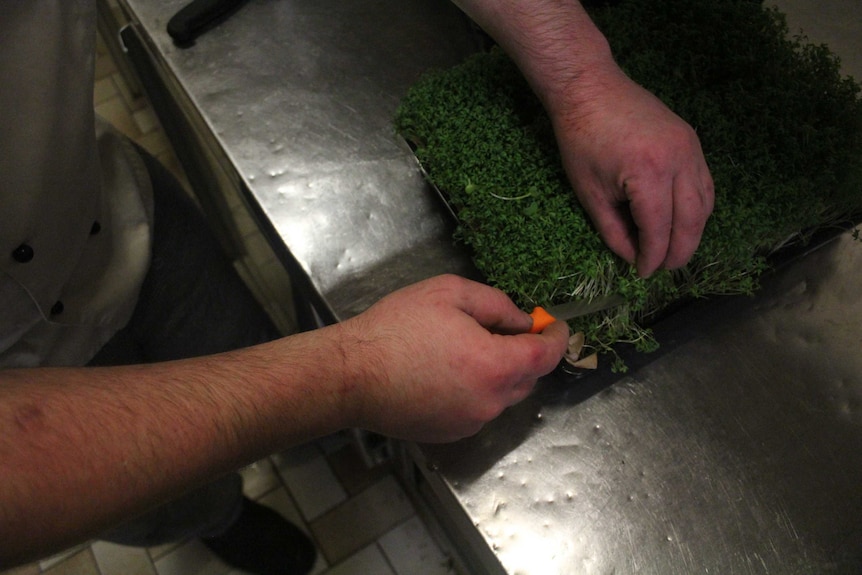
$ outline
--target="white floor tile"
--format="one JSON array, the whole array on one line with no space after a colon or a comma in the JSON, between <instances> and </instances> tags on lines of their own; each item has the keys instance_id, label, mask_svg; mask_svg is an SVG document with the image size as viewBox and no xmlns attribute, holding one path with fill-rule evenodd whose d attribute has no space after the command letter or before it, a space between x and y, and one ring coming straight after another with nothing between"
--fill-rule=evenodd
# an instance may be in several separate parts
<instances>
[{"instance_id":1,"label":"white floor tile","mask_svg":"<svg viewBox=\"0 0 862 575\"><path fill-rule=\"evenodd\" d=\"M91 547L97 564L102 575L156 575L155 567L146 549L137 547L125 546L97 540Z\"/></svg>"},{"instance_id":2,"label":"white floor tile","mask_svg":"<svg viewBox=\"0 0 862 575\"><path fill-rule=\"evenodd\" d=\"M195 540L183 545L156 561L155 566L158 575L226 575L231 569L208 551L201 543Z\"/></svg>"},{"instance_id":3,"label":"white floor tile","mask_svg":"<svg viewBox=\"0 0 862 575\"><path fill-rule=\"evenodd\" d=\"M172 542L150 547L148 548L148 552L152 560L155 561L168 554L186 542Z\"/></svg>"},{"instance_id":4,"label":"white floor tile","mask_svg":"<svg viewBox=\"0 0 862 575\"><path fill-rule=\"evenodd\" d=\"M429 533L423 522L418 517L414 517L392 530L377 541L398 575L452 575L454 571L448 558L440 549Z\"/></svg>"},{"instance_id":5,"label":"white floor tile","mask_svg":"<svg viewBox=\"0 0 862 575\"><path fill-rule=\"evenodd\" d=\"M272 463L269 459L263 459L241 470L240 473L243 479L243 488L244 494L252 500L256 500L267 493L283 486Z\"/></svg>"},{"instance_id":6,"label":"white floor tile","mask_svg":"<svg viewBox=\"0 0 862 575\"><path fill-rule=\"evenodd\" d=\"M37 562L10 568L0 567L0 569L3 569L0 574L5 575L40 575L42 572Z\"/></svg>"},{"instance_id":7,"label":"white floor tile","mask_svg":"<svg viewBox=\"0 0 862 575\"><path fill-rule=\"evenodd\" d=\"M43 572L52 575L100 575L99 569L91 551L87 546L70 557L66 558L62 562Z\"/></svg>"},{"instance_id":8,"label":"white floor tile","mask_svg":"<svg viewBox=\"0 0 862 575\"><path fill-rule=\"evenodd\" d=\"M325 575L395 575L385 558L376 545L370 545L329 570Z\"/></svg>"},{"instance_id":9,"label":"white floor tile","mask_svg":"<svg viewBox=\"0 0 862 575\"><path fill-rule=\"evenodd\" d=\"M385 476L356 496L314 521L313 530L328 559L333 563L337 563L373 542L414 515L415 510L401 487L393 476Z\"/></svg>"},{"instance_id":10,"label":"white floor tile","mask_svg":"<svg viewBox=\"0 0 862 575\"><path fill-rule=\"evenodd\" d=\"M40 570L45 571L71 557L88 546L85 544L80 544L57 554L39 561Z\"/></svg>"},{"instance_id":11,"label":"white floor tile","mask_svg":"<svg viewBox=\"0 0 862 575\"><path fill-rule=\"evenodd\" d=\"M294 498L304 518L309 522L347 499L346 492L332 471L328 463L316 446L310 444L296 448L284 453L272 457L277 469Z\"/></svg>"},{"instance_id":12,"label":"white floor tile","mask_svg":"<svg viewBox=\"0 0 862 575\"><path fill-rule=\"evenodd\" d=\"M145 134L155 130L159 129L160 125L158 121L157 117L151 108L147 107L132 113L133 120L142 134Z\"/></svg>"},{"instance_id":13,"label":"white floor tile","mask_svg":"<svg viewBox=\"0 0 862 575\"><path fill-rule=\"evenodd\" d=\"M117 94L117 89L111 77L105 77L95 82L94 89L94 104L98 104L109 99Z\"/></svg>"}]
</instances>

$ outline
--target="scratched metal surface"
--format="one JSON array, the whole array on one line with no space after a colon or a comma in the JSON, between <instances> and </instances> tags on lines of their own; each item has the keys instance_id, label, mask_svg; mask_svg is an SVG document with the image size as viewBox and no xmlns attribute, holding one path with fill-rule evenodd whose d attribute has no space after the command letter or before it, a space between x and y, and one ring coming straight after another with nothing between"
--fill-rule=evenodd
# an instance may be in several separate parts
<instances>
[{"instance_id":1,"label":"scratched metal surface","mask_svg":"<svg viewBox=\"0 0 862 575\"><path fill-rule=\"evenodd\" d=\"M189 97L188 114L199 115L214 139L215 154L223 158L260 208L265 222L300 265L337 319L347 319L392 290L441 271L470 274L469 261L451 242L451 223L421 176L409 147L395 134L392 122L396 107L409 86L428 68L453 66L478 46L463 15L447 0L252 0L222 24L200 37L190 49L176 48L165 30L168 21L189 0L123 0L123 4L139 24L160 66Z\"/></svg>"},{"instance_id":2,"label":"scratched metal surface","mask_svg":"<svg viewBox=\"0 0 862 575\"><path fill-rule=\"evenodd\" d=\"M508 573L578 574L607 573L780 573L785 574L862 573L862 289L862 244L846 235L776 273L756 299L738 298L710 302L683 309L655 328L669 349L615 381L575 380L559 374L542 382L536 394L485 428L478 436L454 445L423 447L434 475L443 480Z\"/></svg>"},{"instance_id":3,"label":"scratched metal surface","mask_svg":"<svg viewBox=\"0 0 862 575\"><path fill-rule=\"evenodd\" d=\"M687 308L657 326L665 351L645 362L633 361L631 375L619 378L603 372L577 381L560 374L543 381L534 397L506 413L476 437L451 446L419 447L419 459L429 458L438 469L428 474L442 483L456 505L446 511L465 519L492 559L510 573L859 573L862 550L862 302L857 294L862 272L862 247L845 238L782 270L757 300L726 300ZM123 0L145 32L159 65L185 90L192 105L189 114L198 114L278 239L296 260L336 319L348 318L399 286L444 271L471 273L464 255L451 245L449 223L435 196L425 186L408 149L393 134L389 123L400 95L424 68L453 63L473 48L463 22L445 1L254 0L187 51L174 48L164 31L165 23L188 0Z\"/></svg>"}]
</instances>

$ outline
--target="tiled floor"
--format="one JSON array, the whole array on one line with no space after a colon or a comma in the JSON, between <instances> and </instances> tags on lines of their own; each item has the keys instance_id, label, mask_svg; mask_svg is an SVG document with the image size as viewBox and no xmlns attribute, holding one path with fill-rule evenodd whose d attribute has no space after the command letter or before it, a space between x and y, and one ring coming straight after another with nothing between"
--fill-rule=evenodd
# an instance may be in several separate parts
<instances>
[{"instance_id":1,"label":"tiled floor","mask_svg":"<svg viewBox=\"0 0 862 575\"><path fill-rule=\"evenodd\" d=\"M449 560L437 546L388 466L369 469L362 463L350 436L337 435L265 459L243 470L245 492L250 497L277 510L312 536L318 544L319 557L313 573L317 575L440 575L453 573ZM2 575L34 575L42 573L54 575L240 575L214 557L196 540L147 549L131 548L104 542L95 542L77 547L57 556L7 572Z\"/></svg>"},{"instance_id":2,"label":"tiled floor","mask_svg":"<svg viewBox=\"0 0 862 575\"><path fill-rule=\"evenodd\" d=\"M247 496L274 508L312 535L318 545L319 558L313 572L317 575L441 575L453 572L446 557L435 543L387 464L368 469L349 434L339 434L265 459L242 471ZM213 557L197 540L142 550L98 541L83 545L50 558L5 572L0 575L206 575L240 575ZM95 106L98 113L153 154L184 181L182 170L146 98L133 95L100 39L95 90ZM265 306L279 305L290 300L286 278L271 253L262 245L264 241L240 206L235 206L236 218L241 224L249 261L265 273L253 279ZM277 302L265 298L280 298Z\"/></svg>"}]
</instances>

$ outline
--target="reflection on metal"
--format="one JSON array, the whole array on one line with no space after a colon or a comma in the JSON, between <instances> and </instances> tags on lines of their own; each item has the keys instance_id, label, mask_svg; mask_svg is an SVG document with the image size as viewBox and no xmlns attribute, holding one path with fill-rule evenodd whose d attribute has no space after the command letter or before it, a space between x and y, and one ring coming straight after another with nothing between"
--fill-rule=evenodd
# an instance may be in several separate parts
<instances>
[{"instance_id":1,"label":"reflection on metal","mask_svg":"<svg viewBox=\"0 0 862 575\"><path fill-rule=\"evenodd\" d=\"M862 377L862 247L846 236L777 272L758 298L719 300L692 305L660 322L656 329L663 348L657 355L630 359L631 373L621 378L602 371L579 378L559 372L543 381L531 398L507 412L474 438L448 446L410 446L444 523L460 530L455 538L485 566L480 571L534 574L615 573L862 573ZM401 285L441 272L472 273L467 257L450 241L451 222L432 191L426 188L408 147L394 135L390 122L400 96L425 68L453 64L473 48L466 24L447 1L255 0L186 51L175 48L164 29L167 21L187 0L122 0L146 37L158 64L188 95L190 115L200 115L226 163L233 167L286 261L294 262L331 319L346 319Z\"/></svg>"},{"instance_id":2,"label":"reflection on metal","mask_svg":"<svg viewBox=\"0 0 862 575\"><path fill-rule=\"evenodd\" d=\"M273 236L281 241L313 284L314 291L325 296L336 289L345 308L331 309L339 320L369 304L369 294L355 293L356 302L350 301L350 283L358 277L379 297L384 289L398 288L441 269L463 271L466 258L451 246L450 222L439 209L438 199L426 186L407 144L395 134L392 122L399 100L420 74L430 68L454 65L472 51L475 44L468 22L454 6L444 0L413 0L409 2L358 0L318 0L311 2L260 0L250 2L221 25L199 38L191 49L176 48L165 30L166 23L188 0L124 0L124 4L151 43L156 61L188 93L188 116L200 116L211 129L218 152L232 165ZM385 270L387 284L377 287L365 269ZM432 267L418 270L411 253L417 249Z\"/></svg>"},{"instance_id":3,"label":"reflection on metal","mask_svg":"<svg viewBox=\"0 0 862 575\"><path fill-rule=\"evenodd\" d=\"M503 415L475 437L450 446L427 446L421 449L436 470L433 474L448 486L508 573L862 573L862 289L862 244L845 235L776 273L758 297L710 301L682 310L655 328L670 348L625 377L592 387L588 378L573 382L558 374L545 380L533 397Z\"/></svg>"}]
</instances>

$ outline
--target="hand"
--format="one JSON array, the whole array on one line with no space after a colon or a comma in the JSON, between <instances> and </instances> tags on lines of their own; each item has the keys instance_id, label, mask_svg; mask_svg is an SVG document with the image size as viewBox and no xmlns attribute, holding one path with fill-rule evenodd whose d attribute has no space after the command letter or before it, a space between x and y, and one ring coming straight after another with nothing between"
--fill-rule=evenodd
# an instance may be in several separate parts
<instances>
[{"instance_id":1,"label":"hand","mask_svg":"<svg viewBox=\"0 0 862 575\"><path fill-rule=\"evenodd\" d=\"M615 253L636 266L640 276L647 277L660 268L673 269L685 265L696 250L714 203L713 183L696 134L692 128L672 112L656 97L629 79L614 66L601 73L601 78L583 91L576 100L556 105L551 114L565 167L579 199L605 242Z\"/></svg>"},{"instance_id":2,"label":"hand","mask_svg":"<svg viewBox=\"0 0 862 575\"><path fill-rule=\"evenodd\" d=\"M528 334L532 321L528 314L520 310L499 290L455 276L441 276L414 285L389 295L364 313L339 325L343 339L345 362L357 373L358 426L393 437L426 442L452 441L474 434L505 409L528 396L539 377L553 371L567 348L568 326L558 321L540 334Z\"/></svg>"}]
</instances>

